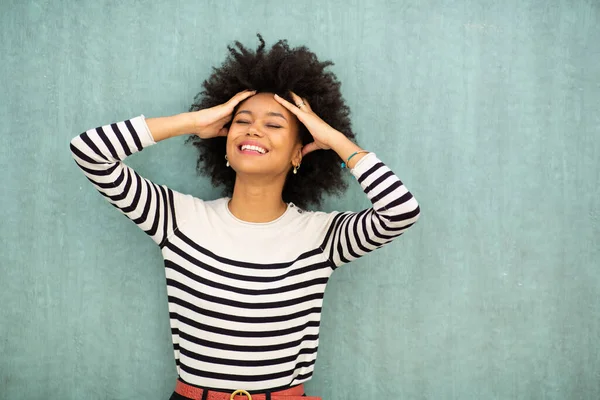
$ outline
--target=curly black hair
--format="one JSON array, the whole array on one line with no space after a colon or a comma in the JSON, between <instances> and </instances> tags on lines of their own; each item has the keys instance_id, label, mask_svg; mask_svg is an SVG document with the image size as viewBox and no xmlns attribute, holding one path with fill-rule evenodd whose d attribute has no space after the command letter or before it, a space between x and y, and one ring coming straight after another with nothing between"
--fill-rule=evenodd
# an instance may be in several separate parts
<instances>
[{"instance_id":1,"label":"curly black hair","mask_svg":"<svg viewBox=\"0 0 600 400\"><path fill-rule=\"evenodd\" d=\"M204 90L196 95L189 111L195 111L215 106L226 102L238 92L248 89L277 94L293 103L289 90L306 99L314 112L332 127L346 135L351 141L356 137L351 128L350 111L341 95L340 83L332 72L325 70L334 63L330 61L319 62L316 55L305 46L290 48L286 40L280 40L265 52L265 42L260 34L257 34L260 43L256 51L252 51L242 45L239 41L235 41L235 47L228 45L229 55L219 68L213 68L213 73L202 85ZM283 200L304 208L311 204L320 206L323 194L341 195L347 187L337 154L332 151L315 151L306 155L297 174L288 173L282 195ZM199 173L210 177L214 186L224 186L223 195L232 196L235 180L235 171L225 165L226 138L201 139L195 135L191 135L185 142L193 144L199 152L197 167ZM299 122L299 133L303 145L312 142L313 138L303 124Z\"/></svg>"}]
</instances>

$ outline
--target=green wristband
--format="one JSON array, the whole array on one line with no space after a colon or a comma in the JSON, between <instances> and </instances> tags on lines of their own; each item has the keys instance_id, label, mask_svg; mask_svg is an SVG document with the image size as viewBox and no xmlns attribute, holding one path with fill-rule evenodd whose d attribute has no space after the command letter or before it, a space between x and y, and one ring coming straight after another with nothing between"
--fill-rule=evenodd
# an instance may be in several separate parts
<instances>
[{"instance_id":1,"label":"green wristband","mask_svg":"<svg viewBox=\"0 0 600 400\"><path fill-rule=\"evenodd\" d=\"M346 161L341 163L341 168L347 168L348 166L349 161L356 155L362 153L370 153L367 151L358 151L351 154Z\"/></svg>"}]
</instances>

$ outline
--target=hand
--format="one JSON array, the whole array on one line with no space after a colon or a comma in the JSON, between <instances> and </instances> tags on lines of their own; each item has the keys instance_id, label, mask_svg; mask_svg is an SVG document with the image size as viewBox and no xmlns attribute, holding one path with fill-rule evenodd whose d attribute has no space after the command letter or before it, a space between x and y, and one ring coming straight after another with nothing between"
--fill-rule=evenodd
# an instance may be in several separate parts
<instances>
[{"instance_id":1,"label":"hand","mask_svg":"<svg viewBox=\"0 0 600 400\"><path fill-rule=\"evenodd\" d=\"M302 150L302 156L316 150L328 150L332 148L332 142L335 137L344 136L340 132L334 129L313 112L306 99L300 97L294 93L290 92L296 105L294 105L277 95L275 95L275 100L277 101L297 117L304 125L313 137L314 141L304 146ZM303 104L299 108L297 104Z\"/></svg>"},{"instance_id":2,"label":"hand","mask_svg":"<svg viewBox=\"0 0 600 400\"><path fill-rule=\"evenodd\" d=\"M233 111L238 104L244 100L256 94L256 91L246 90L238 93L225 103L209 108L197 111L191 113L195 121L196 128L194 133L202 139L207 139L222 136L226 136L228 133L228 129L224 126L231 121Z\"/></svg>"}]
</instances>

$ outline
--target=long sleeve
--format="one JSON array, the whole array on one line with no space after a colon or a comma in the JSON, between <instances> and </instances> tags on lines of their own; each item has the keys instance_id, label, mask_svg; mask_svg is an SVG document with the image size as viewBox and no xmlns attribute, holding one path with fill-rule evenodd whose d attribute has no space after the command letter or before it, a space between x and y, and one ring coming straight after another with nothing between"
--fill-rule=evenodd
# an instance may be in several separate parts
<instances>
[{"instance_id":1,"label":"long sleeve","mask_svg":"<svg viewBox=\"0 0 600 400\"><path fill-rule=\"evenodd\" d=\"M128 156L156 143L146 125L144 114L130 119L88 130L72 139L70 145L72 155L76 163L91 183L108 201L149 235L155 243L162 247L169 236L176 228L173 191L165 186L160 186L144 178L121 161Z\"/></svg>"},{"instance_id":2,"label":"long sleeve","mask_svg":"<svg viewBox=\"0 0 600 400\"><path fill-rule=\"evenodd\" d=\"M330 261L337 267L360 257L386 244L401 235L417 221L420 215L420 208L416 200L400 180L385 164L380 161L374 153L370 153L361 159L351 171L372 203L372 207L359 212L351 212L337 213L331 221L322 247L328 255Z\"/></svg>"}]
</instances>

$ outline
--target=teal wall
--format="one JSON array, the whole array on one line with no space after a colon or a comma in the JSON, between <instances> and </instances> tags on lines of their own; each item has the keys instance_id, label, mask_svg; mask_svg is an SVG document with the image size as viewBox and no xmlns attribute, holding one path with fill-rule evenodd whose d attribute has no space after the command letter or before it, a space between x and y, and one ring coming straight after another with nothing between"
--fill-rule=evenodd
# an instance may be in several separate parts
<instances>
[{"instance_id":1,"label":"teal wall","mask_svg":"<svg viewBox=\"0 0 600 400\"><path fill-rule=\"evenodd\" d=\"M293 45L306 44L323 59L333 59L362 146L373 151L396 171L421 204L423 217L414 228L391 245L335 272L326 294L319 359L308 392L329 399L600 399L600 4L597 0L419 1L366 0L234 1L31 1L3 0L0 6L0 334L0 399L167 399L174 386L175 372L170 338L164 277L159 249L142 231L122 216L95 191L70 158L69 140L84 130L139 115L162 116L185 112L213 65L221 64L233 39L254 47L259 30L269 45L284 37ZM210 200L219 194L206 179L195 176L195 152L179 136L130 157L126 162L152 181ZM355 182L344 198L328 199L325 210L362 209L369 204Z\"/></svg>"}]
</instances>

